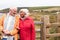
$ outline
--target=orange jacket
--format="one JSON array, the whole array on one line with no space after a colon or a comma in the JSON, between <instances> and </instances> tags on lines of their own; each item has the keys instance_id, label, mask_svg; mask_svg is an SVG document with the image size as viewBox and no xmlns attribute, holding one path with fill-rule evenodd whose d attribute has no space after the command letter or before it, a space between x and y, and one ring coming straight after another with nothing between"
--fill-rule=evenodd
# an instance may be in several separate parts
<instances>
[{"instance_id":1,"label":"orange jacket","mask_svg":"<svg viewBox=\"0 0 60 40\"><path fill-rule=\"evenodd\" d=\"M15 28L19 26L19 16L17 14L15 17L15 21L14 28L11 32L10 30L10 34L14 36L15 40L19 39L18 38L18 30ZM2 31L4 27L4 19L6 16L6 14L4 14L0 19L0 31Z\"/></svg>"}]
</instances>

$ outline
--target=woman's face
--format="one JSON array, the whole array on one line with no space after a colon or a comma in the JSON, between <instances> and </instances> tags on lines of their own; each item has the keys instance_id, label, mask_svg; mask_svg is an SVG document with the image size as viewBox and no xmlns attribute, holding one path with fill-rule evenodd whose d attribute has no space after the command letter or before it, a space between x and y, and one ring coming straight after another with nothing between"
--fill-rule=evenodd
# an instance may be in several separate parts
<instances>
[{"instance_id":1,"label":"woman's face","mask_svg":"<svg viewBox=\"0 0 60 40\"><path fill-rule=\"evenodd\" d=\"M26 13L22 11L20 12L18 13L20 13L20 17L23 18L25 17Z\"/></svg>"}]
</instances>

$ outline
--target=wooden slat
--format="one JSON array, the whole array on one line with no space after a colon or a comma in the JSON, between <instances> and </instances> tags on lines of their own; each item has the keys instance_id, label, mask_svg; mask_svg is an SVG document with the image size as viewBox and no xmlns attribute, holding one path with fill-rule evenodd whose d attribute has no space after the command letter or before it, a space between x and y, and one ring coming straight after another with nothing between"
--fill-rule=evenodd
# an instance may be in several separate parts
<instances>
[{"instance_id":1,"label":"wooden slat","mask_svg":"<svg viewBox=\"0 0 60 40\"><path fill-rule=\"evenodd\" d=\"M36 37L36 39L40 39L40 37Z\"/></svg>"},{"instance_id":2,"label":"wooden slat","mask_svg":"<svg viewBox=\"0 0 60 40\"><path fill-rule=\"evenodd\" d=\"M48 16L43 16L42 20L40 21L44 22L41 27L41 40L46 40L46 24L47 20L46 17Z\"/></svg>"},{"instance_id":3,"label":"wooden slat","mask_svg":"<svg viewBox=\"0 0 60 40\"><path fill-rule=\"evenodd\" d=\"M42 24L43 22L38 21L34 21L35 24Z\"/></svg>"},{"instance_id":4,"label":"wooden slat","mask_svg":"<svg viewBox=\"0 0 60 40\"><path fill-rule=\"evenodd\" d=\"M51 23L51 25L58 26L60 26L60 23Z\"/></svg>"},{"instance_id":5,"label":"wooden slat","mask_svg":"<svg viewBox=\"0 0 60 40\"><path fill-rule=\"evenodd\" d=\"M36 32L40 32L41 30L40 29L36 29Z\"/></svg>"},{"instance_id":6,"label":"wooden slat","mask_svg":"<svg viewBox=\"0 0 60 40\"><path fill-rule=\"evenodd\" d=\"M56 37L60 36L60 33L56 33L52 34L46 34L46 37Z\"/></svg>"}]
</instances>

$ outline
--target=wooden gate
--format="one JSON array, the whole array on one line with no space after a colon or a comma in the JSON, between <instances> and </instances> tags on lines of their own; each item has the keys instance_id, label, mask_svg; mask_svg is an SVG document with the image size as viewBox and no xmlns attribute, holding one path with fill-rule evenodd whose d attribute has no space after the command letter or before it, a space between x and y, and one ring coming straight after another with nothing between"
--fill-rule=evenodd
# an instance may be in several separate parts
<instances>
[{"instance_id":1,"label":"wooden gate","mask_svg":"<svg viewBox=\"0 0 60 40\"><path fill-rule=\"evenodd\" d=\"M49 19L50 20L49 16L50 18L50 15L43 15L42 20L40 20L44 23L43 24L41 28L41 40L49 40L49 37L59 37L60 35L60 17L59 19L60 15L60 14L57 14L57 20L56 18L57 22L55 23L50 23ZM57 33L50 34L49 31L52 25L55 25L53 26L57 27Z\"/></svg>"}]
</instances>

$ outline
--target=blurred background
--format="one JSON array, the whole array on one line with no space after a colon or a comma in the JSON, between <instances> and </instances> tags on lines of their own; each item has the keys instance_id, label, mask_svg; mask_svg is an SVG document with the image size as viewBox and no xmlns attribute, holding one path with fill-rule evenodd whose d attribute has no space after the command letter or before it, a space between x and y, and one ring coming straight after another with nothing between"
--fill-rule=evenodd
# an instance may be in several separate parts
<instances>
[{"instance_id":1,"label":"blurred background","mask_svg":"<svg viewBox=\"0 0 60 40\"><path fill-rule=\"evenodd\" d=\"M4 14L9 12L9 9L10 7L17 7L18 8L18 11L17 12L22 8L26 8L29 9L30 12L30 15L34 19L34 22L35 22L35 30L36 30L36 40L40 40L41 39L41 35L40 34L41 34L41 30L40 30L42 26L40 24L39 22L41 22L41 17L42 15L51 15L49 16L49 21L50 23L54 23L57 22L57 15L58 15L58 12L60 14L60 1L59 0L2 0L0 1L0 18ZM53 25L50 27L50 29L49 29L49 34L57 33L57 27L55 27L55 25ZM56 37L49 37L49 40L60 40L60 36L59 37L56 36ZM60 32L60 31L58 33ZM59 30L60 30L60 29Z\"/></svg>"},{"instance_id":2,"label":"blurred background","mask_svg":"<svg viewBox=\"0 0 60 40\"><path fill-rule=\"evenodd\" d=\"M30 13L30 15L34 20L36 24L35 24L36 36L36 40L40 40L40 33L41 25L38 23L41 22L40 16L41 17L43 15L50 15L49 19L50 18L49 22L50 20L50 23L54 23L57 22L57 12L60 12L60 6L47 6L43 7L17 7L18 9L17 13L21 8L25 8L29 9ZM9 8L4 9L0 10L0 17L4 14L9 12ZM58 27L56 27L53 25L52 24L53 28L52 26L49 32L51 34L52 33L56 33L56 28ZM57 40L57 37L50 37L50 39L48 40ZM60 39L59 38L59 40L60 40Z\"/></svg>"}]
</instances>

